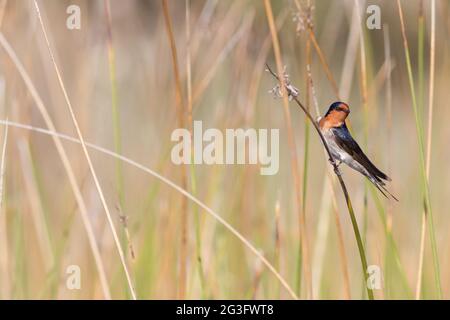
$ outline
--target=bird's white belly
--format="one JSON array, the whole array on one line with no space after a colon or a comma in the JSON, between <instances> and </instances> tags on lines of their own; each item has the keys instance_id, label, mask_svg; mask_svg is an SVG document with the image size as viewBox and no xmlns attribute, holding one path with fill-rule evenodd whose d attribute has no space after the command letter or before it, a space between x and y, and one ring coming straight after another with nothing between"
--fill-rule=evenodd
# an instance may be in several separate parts
<instances>
[{"instance_id":1,"label":"bird's white belly","mask_svg":"<svg viewBox=\"0 0 450 320\"><path fill-rule=\"evenodd\" d=\"M326 140L331 153L334 159L335 160L343 162L347 164L349 164L353 159L350 155L338 146L335 141L333 133L330 131L322 131L323 135Z\"/></svg>"},{"instance_id":2,"label":"bird's white belly","mask_svg":"<svg viewBox=\"0 0 450 320\"><path fill-rule=\"evenodd\" d=\"M370 174L365 167L358 162L349 154L344 150L338 146L335 140L335 137L331 130L321 130L322 133L326 141L330 151L334 159L334 160L343 162L344 163L355 170L365 175L370 179L372 179Z\"/></svg>"}]
</instances>

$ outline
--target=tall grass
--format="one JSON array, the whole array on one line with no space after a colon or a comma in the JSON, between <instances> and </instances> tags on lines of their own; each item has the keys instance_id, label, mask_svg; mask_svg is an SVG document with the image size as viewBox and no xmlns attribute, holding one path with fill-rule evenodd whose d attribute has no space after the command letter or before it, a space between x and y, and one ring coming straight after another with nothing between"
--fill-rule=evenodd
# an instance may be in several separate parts
<instances>
[{"instance_id":1,"label":"tall grass","mask_svg":"<svg viewBox=\"0 0 450 320\"><path fill-rule=\"evenodd\" d=\"M0 208L1 210L3 204L4 186L4 177L6 165L6 154L8 138L8 126L6 125L4 130L3 141L1 157L0 170Z\"/></svg>"},{"instance_id":2,"label":"tall grass","mask_svg":"<svg viewBox=\"0 0 450 320\"><path fill-rule=\"evenodd\" d=\"M449 44L446 40L448 13L446 1L401 1L402 20L399 25L398 3L380 0L382 30L365 28L368 2L350 0L330 4L326 0L266 1L199 1L133 2L113 0L78 1L81 11L81 30L65 29L67 3L39 0L40 18L32 2L0 0L0 100L3 154L0 169L0 298L65 299L133 298L132 289L139 299L197 298L206 299L356 299L365 298L364 264L380 266L381 288L372 292L377 299L422 298L444 297L448 289L448 250L443 250L450 219L444 214L450 177L446 169L449 152L444 145L448 135L446 97ZM259 175L260 165L174 165L171 161L171 131L182 126L193 134L192 121L202 119L204 129L280 129L279 170L274 176ZM381 170L394 180L388 184L401 201L393 204L364 182L365 178L343 164L339 168L344 184L344 192L332 165L328 165L327 149L318 142L312 117L321 116L331 102L339 99L351 105L351 133ZM275 81L264 71L266 63L276 65L276 76L289 69L289 81L299 88L298 102L276 101L266 94ZM68 264L81 266L81 290L69 290L66 286ZM419 131L422 136L423 167L420 151ZM111 221L121 243L111 234ZM131 288L123 267L128 268Z\"/></svg>"},{"instance_id":3,"label":"tall grass","mask_svg":"<svg viewBox=\"0 0 450 320\"><path fill-rule=\"evenodd\" d=\"M128 283L129 289L133 299L137 299L132 282L130 273L128 269L123 251L111 215L109 208L107 204L95 170L93 166L92 161L85 144L78 122L76 118L70 101L66 90L58 67L56 63L52 49L51 49L49 41L41 15L39 7L35 0L34 3L38 17L39 22L44 35L45 40L54 69L69 112L75 128L81 143L82 148L88 164L105 212L115 243L122 265Z\"/></svg>"},{"instance_id":4,"label":"tall grass","mask_svg":"<svg viewBox=\"0 0 450 320\"><path fill-rule=\"evenodd\" d=\"M284 117L288 133L288 142L290 150L291 169L292 171L294 182L294 189L296 202L295 211L298 212L299 222L299 237L302 261L305 278L307 297L308 298L312 299L312 278L309 257L309 252L306 229L306 220L300 209L301 205L300 192L300 180L298 170L298 164L295 140L292 125L287 92L285 88L284 77L280 75L279 79L281 87L284 93L283 96ZM265 0L264 4L267 18L270 29L272 39L278 74L283 75L283 64L281 58L281 53L272 10L271 5L269 0Z\"/></svg>"},{"instance_id":5,"label":"tall grass","mask_svg":"<svg viewBox=\"0 0 450 320\"><path fill-rule=\"evenodd\" d=\"M407 69L413 109L415 118L417 137L419 149L420 167L421 182L424 196L424 210L428 224L433 260L435 281L434 281L437 291L437 297L442 299L442 294L438 253L436 241L430 197L430 193L426 171L424 144L424 131L420 111L417 104L415 88L410 56L403 14L400 0L397 0L398 11L400 19L401 29Z\"/></svg>"},{"instance_id":6,"label":"tall grass","mask_svg":"<svg viewBox=\"0 0 450 320\"><path fill-rule=\"evenodd\" d=\"M354 212L352 203L350 198L348 192L347 188L337 165L333 157L332 156L327 143L320 130L316 121L312 117L306 108L302 104L294 94L294 97L290 91L289 95L293 96L294 100L299 106L307 116L314 125L323 144L328 154L330 163L333 167L333 168L342 188L351 220L361 260L361 264L363 268L364 276L367 282L368 276L365 272L367 269L367 262L365 254L365 251L361 236ZM277 76L269 67L268 68L271 73L284 87L287 92L287 87L281 79L282 77ZM373 292L371 288L367 285L367 290L369 299L373 301ZM288 93L284 93L284 97L287 97Z\"/></svg>"},{"instance_id":7,"label":"tall grass","mask_svg":"<svg viewBox=\"0 0 450 320\"><path fill-rule=\"evenodd\" d=\"M53 140L64 167L74 194L77 201L92 252L96 265L102 287L104 297L109 300L111 297L109 286L106 277L105 270L91 222L88 216L86 206L76 180L74 172L70 163L66 152L63 147L60 139L56 135ZM7 53L9 57L13 62L23 80L33 99L49 130L56 131L55 126L30 77L10 45L2 34L0 34L0 44Z\"/></svg>"},{"instance_id":8,"label":"tall grass","mask_svg":"<svg viewBox=\"0 0 450 320\"><path fill-rule=\"evenodd\" d=\"M175 82L176 105L178 117L178 126L181 128L185 127L186 120L185 117L185 108L183 100L183 96L180 77L180 73L178 63L177 50L173 33L173 28L168 6L167 0L162 0L163 11L166 24L167 32L170 44ZM181 234L180 238L181 242L180 250L179 275L178 284L179 282L178 295L178 299L184 299L186 292L186 273L188 242L188 216L188 211L186 198L182 198L181 209ZM185 167L181 167L181 184L183 189L187 189L187 175Z\"/></svg>"},{"instance_id":9,"label":"tall grass","mask_svg":"<svg viewBox=\"0 0 450 320\"><path fill-rule=\"evenodd\" d=\"M121 130L120 122L119 105L116 71L116 56L114 48L112 30L112 22L110 0L104 0L105 11L107 23L107 40L108 56L109 78L110 76L111 94L112 120L113 132L114 148L117 153L122 153ZM123 186L124 182L122 168L120 162L116 162L116 169L117 189L119 197L120 206L124 208L125 202Z\"/></svg>"},{"instance_id":10,"label":"tall grass","mask_svg":"<svg viewBox=\"0 0 450 320\"><path fill-rule=\"evenodd\" d=\"M0 263L1 279L2 287L0 293L3 299L9 299L11 291L10 274L8 259L9 255L8 248L8 243L6 217L6 212L4 202L4 184L6 165L6 155L8 139L8 135L9 127L6 125L4 130L2 152L0 168L0 251L2 254L0 257Z\"/></svg>"},{"instance_id":11,"label":"tall grass","mask_svg":"<svg viewBox=\"0 0 450 320\"><path fill-rule=\"evenodd\" d=\"M332 199L332 208L335 218L335 222L338 238L338 243L340 258L344 287L344 295L347 300L351 298L347 258L345 247L342 227L340 221L336 197L334 189L333 173L329 169L325 177L324 182L330 188L324 188L324 192L323 197L327 197L329 191ZM305 16L307 25L306 28L307 33L306 48L306 80L307 84L306 93L306 102L311 94L315 109L316 116L319 117L320 113L317 96L315 91L311 69L312 64L311 43L311 37L315 38L313 30L313 8L309 0ZM313 262L313 267L318 268L314 270L319 278L321 277L322 269L324 262L324 251L325 241L318 239L318 249L316 253L318 258L317 265ZM315 47L320 59L322 66L327 74L328 79L334 84L334 79L319 46L316 41ZM305 119L305 164L307 163L308 155L307 141L309 142L309 119ZM324 213L319 215L319 226L327 220L324 216L328 213L321 210ZM296 8L301 16L302 9L305 12L301 7L299 2L295 0ZM320 281L313 285L318 288L320 285ZM307 108L309 108L309 102L307 102ZM308 185L304 183L304 189ZM339 93L335 90L337 95ZM305 177L307 176L305 172Z\"/></svg>"},{"instance_id":12,"label":"tall grass","mask_svg":"<svg viewBox=\"0 0 450 320\"><path fill-rule=\"evenodd\" d=\"M337 165L334 160L331 154L328 146L324 138L321 133L319 128L317 124L308 111L301 103L297 98L296 92L288 91L290 90L283 80L269 69L272 75L278 80L279 80L285 91L284 96L286 98L288 94L293 97L294 101L298 104L314 125L320 137L329 157L329 160L334 169L342 188L346 201L352 224L357 242L359 253L360 253L361 263L363 267L363 273L367 268L367 261L365 256L365 252L363 243L361 239L361 235L358 226L354 213L353 208L347 189ZM371 288L367 285L367 290L369 299L373 301L373 293ZM365 273L365 279L368 280L368 275Z\"/></svg>"},{"instance_id":13,"label":"tall grass","mask_svg":"<svg viewBox=\"0 0 450 320\"><path fill-rule=\"evenodd\" d=\"M432 0L431 5L431 33L430 50L429 85L428 108L427 138L425 168L427 181L429 181L430 175L431 148L433 121L434 83L435 61L436 11L436 5L435 0ZM422 0L419 15L419 34L418 32L419 42L419 89L420 103L424 103L423 99L424 89L424 73L423 68L424 52L424 28L423 5ZM425 243L427 219L428 219L426 209L422 215L421 238L420 245L419 266L417 276L416 294L414 298L420 299L421 295L422 285Z\"/></svg>"},{"instance_id":14,"label":"tall grass","mask_svg":"<svg viewBox=\"0 0 450 320\"><path fill-rule=\"evenodd\" d=\"M357 20L360 21L359 34L359 41L360 55L359 59L360 65L360 82L361 102L363 110L364 124L364 130L363 143L367 149L368 131L368 116L369 112L368 99L368 83L366 50L366 46L363 25L363 21L361 18L361 11L358 0L355 0L355 8L357 15ZM369 182L365 179L363 198L363 244L366 245L366 240L368 213L368 186ZM365 293L364 288L367 286L366 277L364 277L364 281L362 282L363 294Z\"/></svg>"},{"instance_id":15,"label":"tall grass","mask_svg":"<svg viewBox=\"0 0 450 320\"><path fill-rule=\"evenodd\" d=\"M190 0L186 0L185 4L186 8L186 13L185 17L186 21L186 80L187 102L187 125L192 136L193 112L192 89L192 75L191 52L191 18L190 7L191 5ZM195 228L195 244L197 269L200 282L201 294L202 298L207 298L206 284L202 258L202 247L201 243L202 233L200 215L196 206L193 209ZM191 190L194 197L197 193L197 182L196 173L193 157L193 146L191 146L191 164L189 170L190 174Z\"/></svg>"},{"instance_id":16,"label":"tall grass","mask_svg":"<svg viewBox=\"0 0 450 320\"><path fill-rule=\"evenodd\" d=\"M156 178L169 186L184 196L192 201L210 215L222 225L231 233L239 239L249 250L253 252L258 259L268 268L279 281L293 299L298 299L294 291L290 287L284 278L278 273L274 267L248 240L218 214L194 196L178 185L149 168L122 155L120 155L112 151L94 144L87 142L86 146L92 149L119 160L137 168L138 169ZM76 138L54 131L50 130L4 120L0 120L0 124L11 126L44 134L81 145L82 141Z\"/></svg>"}]
</instances>

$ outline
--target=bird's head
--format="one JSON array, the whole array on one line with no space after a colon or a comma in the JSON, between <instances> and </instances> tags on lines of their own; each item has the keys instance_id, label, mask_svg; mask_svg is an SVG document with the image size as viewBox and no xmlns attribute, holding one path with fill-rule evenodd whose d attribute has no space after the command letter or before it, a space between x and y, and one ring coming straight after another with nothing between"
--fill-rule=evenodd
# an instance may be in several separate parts
<instances>
[{"instance_id":1,"label":"bird's head","mask_svg":"<svg viewBox=\"0 0 450 320\"><path fill-rule=\"evenodd\" d=\"M346 103L337 101L331 104L326 114L325 113L325 117L331 117L339 121L345 121L345 120L350 112L350 108L349 107Z\"/></svg>"}]
</instances>

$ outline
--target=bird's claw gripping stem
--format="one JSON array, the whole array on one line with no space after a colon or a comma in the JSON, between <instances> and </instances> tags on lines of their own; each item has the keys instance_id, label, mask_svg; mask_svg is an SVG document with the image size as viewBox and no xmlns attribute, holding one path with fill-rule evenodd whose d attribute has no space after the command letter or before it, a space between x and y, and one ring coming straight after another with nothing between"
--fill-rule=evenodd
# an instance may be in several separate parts
<instances>
[{"instance_id":1,"label":"bird's claw gripping stem","mask_svg":"<svg viewBox=\"0 0 450 320\"><path fill-rule=\"evenodd\" d=\"M329 159L328 159L330 163L333 167L334 169L334 173L335 171L336 175L341 176L341 173L339 169L339 165L343 162L341 161L336 161L330 157Z\"/></svg>"},{"instance_id":2,"label":"bird's claw gripping stem","mask_svg":"<svg viewBox=\"0 0 450 320\"><path fill-rule=\"evenodd\" d=\"M331 158L328 159L328 160L333 167L339 167L341 165L342 161L338 160L335 160Z\"/></svg>"},{"instance_id":3,"label":"bird's claw gripping stem","mask_svg":"<svg viewBox=\"0 0 450 320\"><path fill-rule=\"evenodd\" d=\"M334 171L336 175L341 176L341 173L338 167L338 166L337 164L334 168Z\"/></svg>"}]
</instances>

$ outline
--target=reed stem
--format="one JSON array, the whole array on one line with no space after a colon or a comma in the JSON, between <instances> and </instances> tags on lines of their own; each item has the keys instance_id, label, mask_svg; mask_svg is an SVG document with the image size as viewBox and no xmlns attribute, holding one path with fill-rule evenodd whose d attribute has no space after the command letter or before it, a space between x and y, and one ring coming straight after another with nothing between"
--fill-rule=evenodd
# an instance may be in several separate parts
<instances>
[{"instance_id":1,"label":"reed stem","mask_svg":"<svg viewBox=\"0 0 450 320\"><path fill-rule=\"evenodd\" d=\"M289 89L280 79L283 77L280 77L272 71L268 65L266 65L268 70L277 80L281 82L285 89L293 98L293 99L302 110L311 122L315 128L327 153L329 157L329 161L332 166L341 186L346 202L357 244L363 271L366 281L368 280L367 267L367 262L364 247L359 229L354 212L351 200L348 193L346 186L341 173L331 153L327 143L320 130L317 123L306 108L303 105L295 95L292 95L292 92L289 93ZM366 286L369 300L374 300L373 290Z\"/></svg>"}]
</instances>

